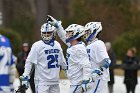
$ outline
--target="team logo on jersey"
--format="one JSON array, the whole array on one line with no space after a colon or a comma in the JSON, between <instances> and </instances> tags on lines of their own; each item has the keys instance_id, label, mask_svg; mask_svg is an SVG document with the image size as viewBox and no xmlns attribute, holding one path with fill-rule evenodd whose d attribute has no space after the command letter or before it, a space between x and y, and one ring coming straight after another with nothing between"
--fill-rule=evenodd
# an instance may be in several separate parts
<instances>
[{"instance_id":1,"label":"team logo on jersey","mask_svg":"<svg viewBox=\"0 0 140 93\"><path fill-rule=\"evenodd\" d=\"M55 53L59 53L60 50L58 49L48 49L50 50L45 50L45 54L50 54Z\"/></svg>"}]
</instances>

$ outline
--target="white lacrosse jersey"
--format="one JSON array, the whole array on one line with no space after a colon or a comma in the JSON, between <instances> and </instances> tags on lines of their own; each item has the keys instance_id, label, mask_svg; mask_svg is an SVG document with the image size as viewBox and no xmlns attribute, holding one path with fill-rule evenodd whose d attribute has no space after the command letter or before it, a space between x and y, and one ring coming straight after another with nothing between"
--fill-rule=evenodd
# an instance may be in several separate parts
<instances>
[{"instance_id":1,"label":"white lacrosse jersey","mask_svg":"<svg viewBox=\"0 0 140 93\"><path fill-rule=\"evenodd\" d=\"M61 48L60 44L56 41L54 41L54 46L53 46L46 44L41 40L36 42L35 42L32 46L31 50L26 60L25 69L25 71L23 75L29 75L29 72L28 71L32 70L31 69L28 63L32 63L35 64L35 74L34 81L35 79L35 84L42 85L48 85L59 84L59 77L60 67L61 63L64 63L65 61L63 54L62 48Z\"/></svg>"},{"instance_id":2,"label":"white lacrosse jersey","mask_svg":"<svg viewBox=\"0 0 140 93\"><path fill-rule=\"evenodd\" d=\"M105 58L109 58L108 53L107 53L105 45L103 41L96 39L93 41L89 43L91 44L87 45L87 51L89 55L89 59L91 63L92 69L93 70L96 68L98 68L104 64L103 61ZM104 71L102 76L101 79L109 81L110 79L109 73L109 69L108 69Z\"/></svg>"},{"instance_id":3,"label":"white lacrosse jersey","mask_svg":"<svg viewBox=\"0 0 140 93\"><path fill-rule=\"evenodd\" d=\"M91 65L89 61L89 59L86 48L85 44L83 42L79 42L79 43L73 46L70 46L70 43L66 43L66 33L62 26L63 25L59 25L59 27L57 31L58 34L61 39L68 47L66 56L66 60L68 67L67 75L69 80L70 80L71 85L78 85L82 83L80 81L84 80L88 80L90 76L91 70Z\"/></svg>"},{"instance_id":4,"label":"white lacrosse jersey","mask_svg":"<svg viewBox=\"0 0 140 93\"><path fill-rule=\"evenodd\" d=\"M4 36L0 35L0 92L4 91L2 92L6 93L10 93L10 69L11 71L10 67L14 64L13 62L12 53L11 46L9 40L9 39Z\"/></svg>"},{"instance_id":5,"label":"white lacrosse jersey","mask_svg":"<svg viewBox=\"0 0 140 93\"><path fill-rule=\"evenodd\" d=\"M67 72L68 78L70 81L71 85L78 85L82 83L80 81L84 80L88 80L89 76L90 78L91 68L91 64L90 64L88 56L85 45L81 42L79 42L79 43L75 45L68 48L67 51L66 61L68 65L68 70Z\"/></svg>"}]
</instances>

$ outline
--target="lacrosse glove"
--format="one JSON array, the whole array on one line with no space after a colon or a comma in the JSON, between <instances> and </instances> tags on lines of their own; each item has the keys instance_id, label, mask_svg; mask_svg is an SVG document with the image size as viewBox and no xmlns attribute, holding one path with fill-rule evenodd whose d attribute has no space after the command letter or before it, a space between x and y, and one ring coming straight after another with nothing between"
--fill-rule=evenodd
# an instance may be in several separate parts
<instances>
[{"instance_id":1,"label":"lacrosse glove","mask_svg":"<svg viewBox=\"0 0 140 93\"><path fill-rule=\"evenodd\" d=\"M28 89L29 87L29 77L27 76L20 76L19 78L21 82L21 85L24 86L25 84L25 88Z\"/></svg>"},{"instance_id":2,"label":"lacrosse glove","mask_svg":"<svg viewBox=\"0 0 140 93\"><path fill-rule=\"evenodd\" d=\"M49 15L47 17L49 18L47 20L49 24L57 28L59 28L59 25L61 25L61 21L56 20L56 19Z\"/></svg>"}]
</instances>

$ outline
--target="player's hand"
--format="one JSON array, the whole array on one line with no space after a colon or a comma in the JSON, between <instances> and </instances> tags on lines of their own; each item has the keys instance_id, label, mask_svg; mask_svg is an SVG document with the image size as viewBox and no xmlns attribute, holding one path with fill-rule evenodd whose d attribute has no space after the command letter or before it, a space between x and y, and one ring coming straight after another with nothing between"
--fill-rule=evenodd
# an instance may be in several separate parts
<instances>
[{"instance_id":1,"label":"player's hand","mask_svg":"<svg viewBox=\"0 0 140 93\"><path fill-rule=\"evenodd\" d=\"M90 85L91 82L88 80L83 80L82 84L81 87L82 85L82 89L85 93L88 89L90 89L91 86Z\"/></svg>"},{"instance_id":2,"label":"player's hand","mask_svg":"<svg viewBox=\"0 0 140 93\"><path fill-rule=\"evenodd\" d=\"M57 28L59 27L58 24L59 20L58 22L56 19L49 15L47 15L48 18L47 19L48 23Z\"/></svg>"},{"instance_id":3,"label":"player's hand","mask_svg":"<svg viewBox=\"0 0 140 93\"><path fill-rule=\"evenodd\" d=\"M29 77L27 76L20 76L19 78L21 81L21 85L23 86L24 84L27 90L29 87Z\"/></svg>"},{"instance_id":4,"label":"player's hand","mask_svg":"<svg viewBox=\"0 0 140 93\"><path fill-rule=\"evenodd\" d=\"M91 77L87 80L83 80L82 83L82 88L85 93L88 89L90 89L91 86L90 85L91 82L94 82L92 77Z\"/></svg>"},{"instance_id":5,"label":"player's hand","mask_svg":"<svg viewBox=\"0 0 140 93\"><path fill-rule=\"evenodd\" d=\"M94 71L92 72L92 76L93 80L99 79L100 76L103 75L103 70L98 68L94 69Z\"/></svg>"},{"instance_id":6,"label":"player's hand","mask_svg":"<svg viewBox=\"0 0 140 93\"><path fill-rule=\"evenodd\" d=\"M83 80L82 83L81 87L82 85L82 89L85 93L88 89L90 87L88 86L89 80Z\"/></svg>"},{"instance_id":7,"label":"player's hand","mask_svg":"<svg viewBox=\"0 0 140 93\"><path fill-rule=\"evenodd\" d=\"M81 84L85 84L90 83L95 81L93 80L92 76L88 76L90 77L86 77L83 81L82 79Z\"/></svg>"}]
</instances>

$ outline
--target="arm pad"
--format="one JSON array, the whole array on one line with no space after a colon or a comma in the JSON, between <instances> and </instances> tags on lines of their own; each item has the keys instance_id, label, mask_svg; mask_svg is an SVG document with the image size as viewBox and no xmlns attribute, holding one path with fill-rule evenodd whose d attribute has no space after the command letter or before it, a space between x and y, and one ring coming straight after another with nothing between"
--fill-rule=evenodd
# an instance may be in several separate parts
<instances>
[{"instance_id":1,"label":"arm pad","mask_svg":"<svg viewBox=\"0 0 140 93\"><path fill-rule=\"evenodd\" d=\"M105 58L102 62L103 62L103 65L99 68L103 71L105 69L109 68L111 61L109 58Z\"/></svg>"},{"instance_id":2,"label":"arm pad","mask_svg":"<svg viewBox=\"0 0 140 93\"><path fill-rule=\"evenodd\" d=\"M103 67L107 69L108 68L109 68L111 61L109 58L104 59L105 63L104 63Z\"/></svg>"}]
</instances>

